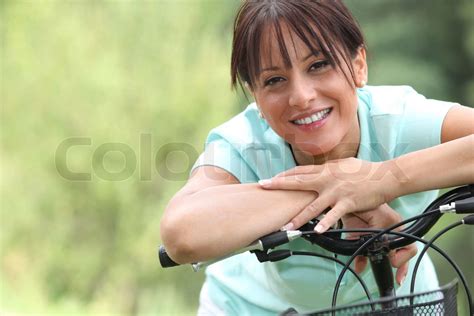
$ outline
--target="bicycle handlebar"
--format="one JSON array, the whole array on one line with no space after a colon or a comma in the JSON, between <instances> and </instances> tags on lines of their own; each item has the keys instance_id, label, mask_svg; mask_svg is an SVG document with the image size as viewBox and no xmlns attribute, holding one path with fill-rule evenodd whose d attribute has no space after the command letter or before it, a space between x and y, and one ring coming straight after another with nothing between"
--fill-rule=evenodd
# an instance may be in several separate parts
<instances>
[{"instance_id":1,"label":"bicycle handlebar","mask_svg":"<svg viewBox=\"0 0 474 316\"><path fill-rule=\"evenodd\" d=\"M353 240L341 239L341 230L331 229L322 234L318 234L314 233L313 228L317 223L317 219L304 225L297 231L280 231L269 234L261 238L247 247L228 256L212 261L212 263L245 251L265 251L286 243L296 238L302 237L310 242L339 255L351 256L365 244L369 235L362 235L359 239ZM421 215L415 217L419 217L414 223L402 231L405 234L421 237L425 235L436 223L444 213L452 213L465 214L474 212L474 184L459 187L444 194L431 203ZM384 246L390 250L406 246L407 245L413 243L413 239L405 237L388 235L384 241ZM160 245L158 253L160 263L163 268L171 267L179 265L169 257L164 247ZM193 264L193 268L197 270L206 263ZM367 248L359 254L366 255L370 254Z\"/></svg>"},{"instance_id":2,"label":"bicycle handlebar","mask_svg":"<svg viewBox=\"0 0 474 316\"><path fill-rule=\"evenodd\" d=\"M402 231L403 233L418 237L424 236L436 223L443 214L443 213L454 212L458 214L466 214L474 211L474 185L467 185L452 190L439 197L428 206L422 214L428 215L428 213L432 212L431 216L423 216L418 219L411 225ZM349 256L353 255L365 242L368 239L362 235L360 239L354 240L348 240L335 237L331 237L331 235L340 234L340 230L329 230L324 234L303 234L303 238L313 243L318 245L327 250L337 254ZM388 235L386 245L390 250L400 248L414 242L410 238ZM312 232L316 223L307 223L302 228ZM361 253L366 256L367 250Z\"/></svg>"}]
</instances>

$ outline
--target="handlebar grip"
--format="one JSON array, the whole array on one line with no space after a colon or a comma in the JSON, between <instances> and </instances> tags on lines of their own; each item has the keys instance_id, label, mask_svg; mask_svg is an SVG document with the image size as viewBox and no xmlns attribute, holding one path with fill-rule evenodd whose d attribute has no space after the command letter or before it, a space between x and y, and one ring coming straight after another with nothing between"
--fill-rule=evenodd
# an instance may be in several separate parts
<instances>
[{"instance_id":1,"label":"handlebar grip","mask_svg":"<svg viewBox=\"0 0 474 316\"><path fill-rule=\"evenodd\" d=\"M463 218L463 223L467 225L474 225L474 214L470 214L472 215L469 215Z\"/></svg>"},{"instance_id":2,"label":"handlebar grip","mask_svg":"<svg viewBox=\"0 0 474 316\"><path fill-rule=\"evenodd\" d=\"M164 268L178 266L179 264L173 261L169 256L166 251L166 250L163 245L160 245L159 248L158 255L160 263L160 265Z\"/></svg>"},{"instance_id":3,"label":"handlebar grip","mask_svg":"<svg viewBox=\"0 0 474 316\"><path fill-rule=\"evenodd\" d=\"M274 232L260 238L261 243L264 250L270 249L287 243L289 242L287 231L277 231L279 232Z\"/></svg>"},{"instance_id":4,"label":"handlebar grip","mask_svg":"<svg viewBox=\"0 0 474 316\"><path fill-rule=\"evenodd\" d=\"M459 201L456 201L455 204L456 213L459 214L470 214L474 213L474 197L470 197Z\"/></svg>"}]
</instances>

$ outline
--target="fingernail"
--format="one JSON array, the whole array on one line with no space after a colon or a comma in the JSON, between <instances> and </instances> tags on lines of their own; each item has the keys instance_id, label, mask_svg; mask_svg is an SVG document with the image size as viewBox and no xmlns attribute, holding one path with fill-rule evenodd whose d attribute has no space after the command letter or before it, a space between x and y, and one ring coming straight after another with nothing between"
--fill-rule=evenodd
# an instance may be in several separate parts
<instances>
[{"instance_id":1,"label":"fingernail","mask_svg":"<svg viewBox=\"0 0 474 316\"><path fill-rule=\"evenodd\" d=\"M320 234L324 232L324 226L320 224L317 224L315 228L313 229L319 234Z\"/></svg>"},{"instance_id":2,"label":"fingernail","mask_svg":"<svg viewBox=\"0 0 474 316\"><path fill-rule=\"evenodd\" d=\"M265 180L260 180L258 181L259 185L264 186L271 184L271 179L263 179Z\"/></svg>"},{"instance_id":3,"label":"fingernail","mask_svg":"<svg viewBox=\"0 0 474 316\"><path fill-rule=\"evenodd\" d=\"M282 227L281 230L284 231L292 230L294 228L294 224L290 222L290 223L287 224Z\"/></svg>"}]
</instances>

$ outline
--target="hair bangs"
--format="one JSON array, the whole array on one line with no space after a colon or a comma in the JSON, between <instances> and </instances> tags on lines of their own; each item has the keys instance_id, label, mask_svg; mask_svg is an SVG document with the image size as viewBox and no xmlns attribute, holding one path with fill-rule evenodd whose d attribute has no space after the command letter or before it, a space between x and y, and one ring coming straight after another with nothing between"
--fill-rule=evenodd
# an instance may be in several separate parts
<instances>
[{"instance_id":1,"label":"hair bangs","mask_svg":"<svg viewBox=\"0 0 474 316\"><path fill-rule=\"evenodd\" d=\"M333 6L322 3L318 6L306 6L300 2L299 7L302 17L296 21L293 29L299 37L309 48L313 47L313 42L316 41L320 52L330 64L334 68L341 68L342 61L345 63L351 74L352 79L355 80L350 58L347 57L353 54L348 50L346 45L340 45L344 37L338 32L338 28L333 26L333 22L327 18L327 11L334 11ZM349 83L350 79L344 71L343 73ZM318 55L313 50L313 54ZM346 24L346 21L341 22Z\"/></svg>"},{"instance_id":2,"label":"hair bangs","mask_svg":"<svg viewBox=\"0 0 474 316\"><path fill-rule=\"evenodd\" d=\"M304 22L308 18L297 11L289 7L282 5L278 7L274 7L262 16L262 21L255 21L254 25L256 28L248 33L249 37L249 50L254 53L247 55L247 61L249 66L249 75L246 81L253 86L256 80L262 71L262 62L263 56L268 57L271 65L274 57L270 48L274 45L273 40L278 46L279 56L282 60L285 66L289 68L292 66L289 51L290 47L296 52L296 46L293 37L295 33L298 36L312 53L316 56L322 53L328 60L333 67L335 66L333 55L326 49L326 45L323 44L318 33L314 29ZM291 41L291 47L288 46L289 43L285 42L283 28L288 28ZM265 33L265 39L262 38Z\"/></svg>"},{"instance_id":3,"label":"hair bangs","mask_svg":"<svg viewBox=\"0 0 474 316\"><path fill-rule=\"evenodd\" d=\"M342 63L346 65L350 72L350 77L346 71L342 71L347 80L354 82L355 75L352 66L352 59L356 54L359 47L364 45L364 39L357 23L345 6L340 0L315 0L311 1L293 0L262 0L258 1L247 0L242 5L237 15L234 25L234 35L231 68L232 86L236 86L237 80L241 86L245 81L253 88L262 70L262 61L264 57L269 58L271 65L273 61L272 47L278 47L279 56L286 67L291 67L291 61L288 49L295 49L294 34L300 39L315 56L322 55L332 67L342 69ZM291 43L285 42L284 36L285 28L288 30Z\"/></svg>"},{"instance_id":4,"label":"hair bangs","mask_svg":"<svg viewBox=\"0 0 474 316\"><path fill-rule=\"evenodd\" d=\"M247 34L248 35L247 42L248 51L252 52L246 56L248 66L248 76L241 78L252 86L254 86L258 77L262 71L262 62L263 56L269 57L270 64L273 64L273 58L276 57L272 53L273 40L277 42L279 53L286 67L291 67L291 61L289 52L284 39L283 32L281 15L275 10L270 10L259 16L259 21L254 21L253 28L251 28Z\"/></svg>"}]
</instances>

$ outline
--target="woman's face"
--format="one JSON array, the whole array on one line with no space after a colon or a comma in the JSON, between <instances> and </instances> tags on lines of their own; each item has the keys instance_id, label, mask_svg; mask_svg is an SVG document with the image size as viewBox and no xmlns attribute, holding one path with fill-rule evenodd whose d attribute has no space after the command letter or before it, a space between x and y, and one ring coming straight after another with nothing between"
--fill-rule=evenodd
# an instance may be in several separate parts
<instances>
[{"instance_id":1,"label":"woman's face","mask_svg":"<svg viewBox=\"0 0 474 316\"><path fill-rule=\"evenodd\" d=\"M281 56L278 44L274 35L269 45L263 45L262 72L258 76L252 90L255 99L264 117L275 132L298 150L314 156L328 154L340 144L359 142L359 131L357 115L357 107L358 103L355 86L348 82L342 71L346 72L347 76L351 78L350 71L343 61L341 69L331 67L322 54L316 56L312 54L310 49L294 34L290 35L290 31L282 24L284 41L291 59L291 67L287 69ZM358 54L352 61L357 84L366 80L366 68L365 51L361 48Z\"/></svg>"}]
</instances>

